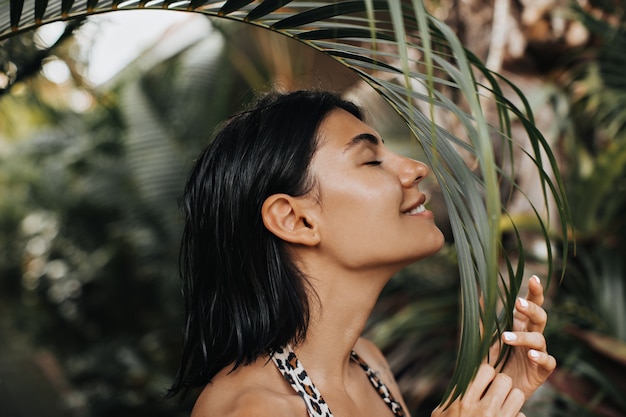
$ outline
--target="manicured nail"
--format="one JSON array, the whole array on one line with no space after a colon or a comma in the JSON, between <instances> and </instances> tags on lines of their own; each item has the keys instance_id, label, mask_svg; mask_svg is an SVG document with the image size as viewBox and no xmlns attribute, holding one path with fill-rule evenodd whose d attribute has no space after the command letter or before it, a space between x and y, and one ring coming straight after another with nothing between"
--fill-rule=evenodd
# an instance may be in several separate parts
<instances>
[{"instance_id":1,"label":"manicured nail","mask_svg":"<svg viewBox=\"0 0 626 417\"><path fill-rule=\"evenodd\" d=\"M532 349L530 350L529 351L529 355L534 359L538 359L540 355L541 354L537 351Z\"/></svg>"},{"instance_id":2,"label":"manicured nail","mask_svg":"<svg viewBox=\"0 0 626 417\"><path fill-rule=\"evenodd\" d=\"M503 336L505 340L511 342L517 340L517 336L515 333L509 332L505 332L504 331Z\"/></svg>"},{"instance_id":3,"label":"manicured nail","mask_svg":"<svg viewBox=\"0 0 626 417\"><path fill-rule=\"evenodd\" d=\"M528 306L529 305L527 300L523 298L520 297L519 300L520 303L523 308L527 308Z\"/></svg>"},{"instance_id":4,"label":"manicured nail","mask_svg":"<svg viewBox=\"0 0 626 417\"><path fill-rule=\"evenodd\" d=\"M532 275L530 279L534 279L537 283L541 284L541 280L540 279L537 275Z\"/></svg>"}]
</instances>

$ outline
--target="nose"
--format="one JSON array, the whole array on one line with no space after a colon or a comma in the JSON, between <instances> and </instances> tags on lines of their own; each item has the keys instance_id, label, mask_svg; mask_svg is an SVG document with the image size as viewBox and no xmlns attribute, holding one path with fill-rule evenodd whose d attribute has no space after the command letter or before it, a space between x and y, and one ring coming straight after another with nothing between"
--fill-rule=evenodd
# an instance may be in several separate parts
<instances>
[{"instance_id":1,"label":"nose","mask_svg":"<svg viewBox=\"0 0 626 417\"><path fill-rule=\"evenodd\" d=\"M424 178L428 175L429 171L428 167L426 165L419 161L404 157L403 158L400 173L399 172L401 184L405 187L411 187L420 182Z\"/></svg>"}]
</instances>

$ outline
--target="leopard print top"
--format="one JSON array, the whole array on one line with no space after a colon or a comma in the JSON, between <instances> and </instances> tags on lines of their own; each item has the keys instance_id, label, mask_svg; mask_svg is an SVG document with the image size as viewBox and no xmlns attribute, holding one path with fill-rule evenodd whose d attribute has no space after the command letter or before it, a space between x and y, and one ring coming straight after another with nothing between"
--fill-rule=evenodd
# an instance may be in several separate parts
<instances>
[{"instance_id":1,"label":"leopard print top","mask_svg":"<svg viewBox=\"0 0 626 417\"><path fill-rule=\"evenodd\" d=\"M277 350L272 354L272 359L276 366L283 376L292 387L305 402L309 417L334 417L325 401L291 348L288 344L286 347ZM400 417L406 415L400 403L396 401L387 387L380 379L376 373L353 351L350 358L357 363L365 372L371 383L383 400L388 406L396 417Z\"/></svg>"}]
</instances>

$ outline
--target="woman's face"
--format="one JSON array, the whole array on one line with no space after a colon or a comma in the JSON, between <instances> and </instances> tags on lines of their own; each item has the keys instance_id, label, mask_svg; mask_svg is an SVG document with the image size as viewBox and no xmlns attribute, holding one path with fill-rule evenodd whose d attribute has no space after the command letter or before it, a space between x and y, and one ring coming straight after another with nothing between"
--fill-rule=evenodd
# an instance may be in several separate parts
<instances>
[{"instance_id":1,"label":"woman's face","mask_svg":"<svg viewBox=\"0 0 626 417\"><path fill-rule=\"evenodd\" d=\"M311 163L311 173L317 186L312 192L317 198L317 217L321 239L319 249L343 267L353 270L384 267L399 268L437 252L444 243L443 235L434 223L433 212L424 209L425 196L419 189L419 184L428 174L428 168L422 163L391 152L384 144L376 131L345 110L335 109L325 118L320 127L318 148Z\"/></svg>"}]
</instances>

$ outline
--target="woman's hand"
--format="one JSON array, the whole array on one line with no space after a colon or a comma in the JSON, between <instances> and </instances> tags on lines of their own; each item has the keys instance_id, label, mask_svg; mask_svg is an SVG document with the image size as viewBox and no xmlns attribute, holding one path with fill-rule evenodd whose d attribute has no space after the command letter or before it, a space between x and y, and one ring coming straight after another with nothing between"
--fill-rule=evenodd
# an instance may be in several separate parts
<instances>
[{"instance_id":1,"label":"woman's hand","mask_svg":"<svg viewBox=\"0 0 626 417\"><path fill-rule=\"evenodd\" d=\"M520 410L525 401L525 396L520 390L514 387L512 379L507 375L497 372L490 365L482 364L465 394L448 405L441 406L434 410L430 417L524 417Z\"/></svg>"},{"instance_id":2,"label":"woman's hand","mask_svg":"<svg viewBox=\"0 0 626 417\"><path fill-rule=\"evenodd\" d=\"M502 333L502 342L513 347L509 357L501 371L512 378L514 387L520 389L527 400L537 388L544 383L556 367L556 359L548 354L546 343L543 333L547 322L547 313L542 307L544 300L543 287L538 277L534 276L529 280L527 297L516 299L512 331Z\"/></svg>"}]
</instances>

